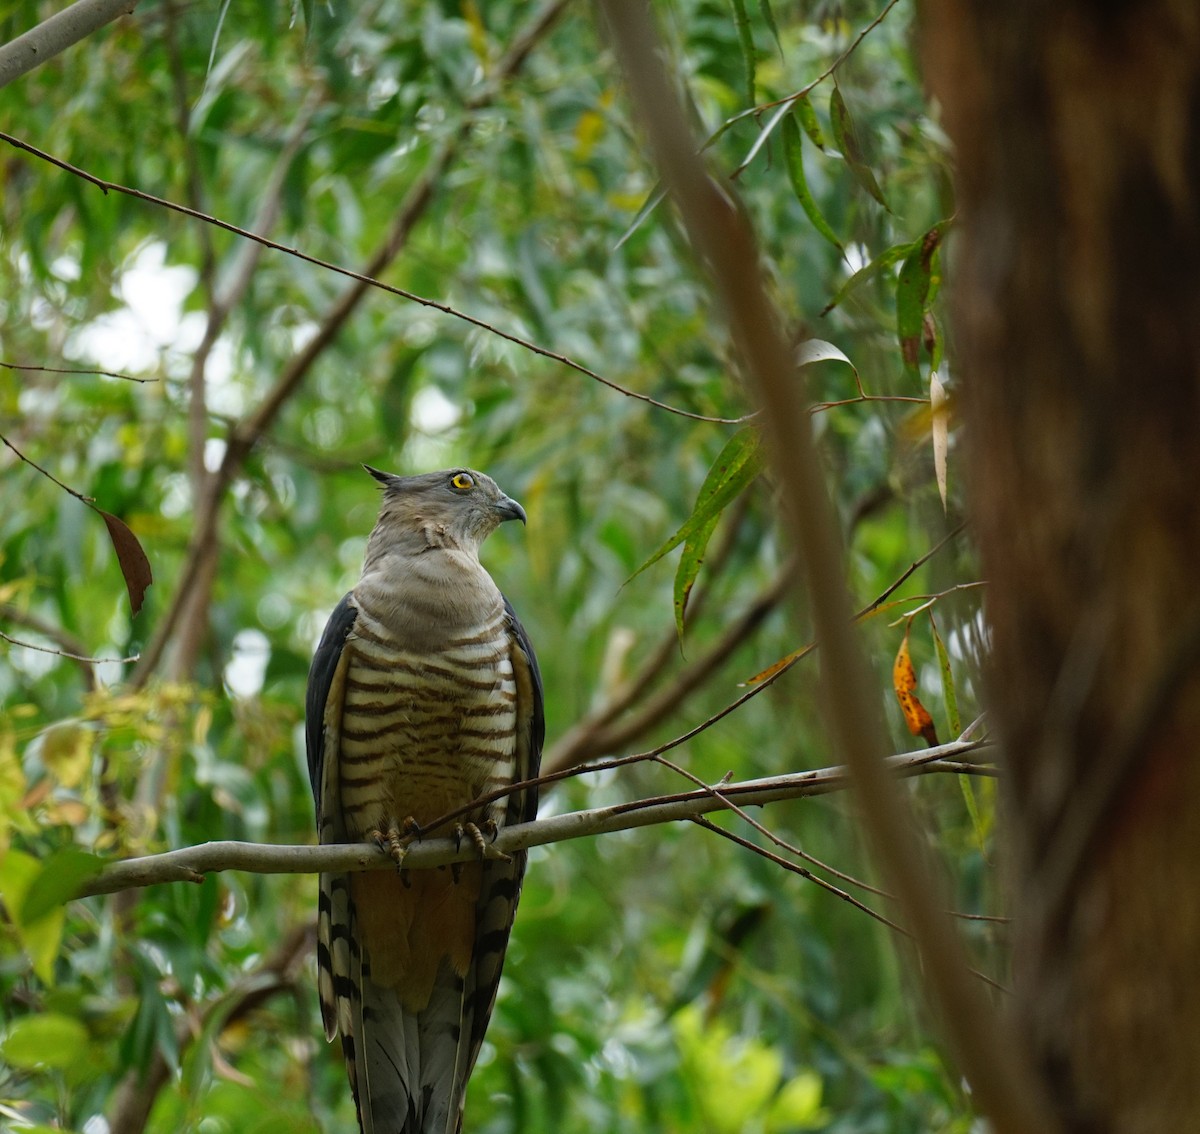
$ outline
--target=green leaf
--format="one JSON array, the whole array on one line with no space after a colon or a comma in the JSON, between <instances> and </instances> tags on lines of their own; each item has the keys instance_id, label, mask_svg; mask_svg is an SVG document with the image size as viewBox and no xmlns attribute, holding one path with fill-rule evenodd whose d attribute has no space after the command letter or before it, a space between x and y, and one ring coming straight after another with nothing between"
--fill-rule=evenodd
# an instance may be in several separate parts
<instances>
[{"instance_id":1,"label":"green leaf","mask_svg":"<svg viewBox=\"0 0 1200 1134\"><path fill-rule=\"evenodd\" d=\"M629 240L634 233L666 197L666 190L662 187L660 182L656 182L629 226L614 245L614 251L618 249Z\"/></svg>"},{"instance_id":2,"label":"green leaf","mask_svg":"<svg viewBox=\"0 0 1200 1134\"><path fill-rule=\"evenodd\" d=\"M856 127L839 89L835 84L830 102L830 113L835 140L851 172L860 185L865 190L886 209L891 210L873 173L865 159L863 149L857 135Z\"/></svg>"},{"instance_id":3,"label":"green leaf","mask_svg":"<svg viewBox=\"0 0 1200 1134\"><path fill-rule=\"evenodd\" d=\"M948 222L943 221L931 228L920 241L914 242L901 267L896 290L896 319L897 333L905 374L920 381L919 356L926 307L929 297L934 258Z\"/></svg>"},{"instance_id":4,"label":"green leaf","mask_svg":"<svg viewBox=\"0 0 1200 1134\"><path fill-rule=\"evenodd\" d=\"M684 619L687 603L702 564L708 543L719 519L719 515L714 515L709 522L685 540L681 557L675 576L673 597L677 634L682 640L684 628Z\"/></svg>"},{"instance_id":5,"label":"green leaf","mask_svg":"<svg viewBox=\"0 0 1200 1134\"><path fill-rule=\"evenodd\" d=\"M784 1084L770 1104L766 1119L766 1130L771 1131L789 1131L797 1128L810 1129L825 1126L830 1120L830 1113L821 1107L823 1084L818 1074L811 1070L804 1070Z\"/></svg>"},{"instance_id":6,"label":"green leaf","mask_svg":"<svg viewBox=\"0 0 1200 1134\"><path fill-rule=\"evenodd\" d=\"M958 737L962 732L961 721L957 701L956 689L948 652L938 630L931 611L930 622L941 678L944 699L951 736Z\"/></svg>"},{"instance_id":7,"label":"green leaf","mask_svg":"<svg viewBox=\"0 0 1200 1134\"><path fill-rule=\"evenodd\" d=\"M819 210L808 186L804 170L802 136L795 116L789 115L783 122L783 144L786 163L793 190L805 213L816 230L840 251L845 252L836 234Z\"/></svg>"},{"instance_id":8,"label":"green leaf","mask_svg":"<svg viewBox=\"0 0 1200 1134\"><path fill-rule=\"evenodd\" d=\"M54 1013L45 1013L17 1019L11 1026L0 1047L0 1053L10 1066L24 1070L43 1068L65 1069L86 1056L89 1039L87 1030L83 1024L74 1018Z\"/></svg>"},{"instance_id":9,"label":"green leaf","mask_svg":"<svg viewBox=\"0 0 1200 1134\"><path fill-rule=\"evenodd\" d=\"M804 132L817 147L824 151L826 147L826 140L817 117L815 109L807 95L803 95L794 101L792 105L795 114Z\"/></svg>"},{"instance_id":10,"label":"green leaf","mask_svg":"<svg viewBox=\"0 0 1200 1134\"><path fill-rule=\"evenodd\" d=\"M753 106L756 101L756 55L751 30L744 0L730 0L733 11L734 21L743 60L747 106Z\"/></svg>"},{"instance_id":11,"label":"green leaf","mask_svg":"<svg viewBox=\"0 0 1200 1134\"><path fill-rule=\"evenodd\" d=\"M701 533L723 510L761 471L762 459L757 433L752 427L745 427L737 432L724 446L705 478L691 516L654 554L635 571L631 579L637 576L681 543L694 537L698 540Z\"/></svg>"},{"instance_id":12,"label":"green leaf","mask_svg":"<svg viewBox=\"0 0 1200 1134\"><path fill-rule=\"evenodd\" d=\"M783 52L777 25L769 0L759 0L759 8L765 22L769 30L782 58Z\"/></svg>"},{"instance_id":13,"label":"green leaf","mask_svg":"<svg viewBox=\"0 0 1200 1134\"><path fill-rule=\"evenodd\" d=\"M65 911L61 906L41 916L34 922L27 924L22 918L24 904L34 882L42 870L37 858L10 847L0 863L0 897L8 911L22 946L29 957L36 975L47 985L53 984L55 962L59 952L65 920Z\"/></svg>"},{"instance_id":14,"label":"green leaf","mask_svg":"<svg viewBox=\"0 0 1200 1134\"><path fill-rule=\"evenodd\" d=\"M43 865L39 873L32 879L20 907L20 920L23 925L30 926L58 909L77 894L82 883L98 874L104 865L104 859L75 847L67 847L52 855Z\"/></svg>"},{"instance_id":15,"label":"green leaf","mask_svg":"<svg viewBox=\"0 0 1200 1134\"><path fill-rule=\"evenodd\" d=\"M865 266L857 271L846 280L820 314L823 316L840 304L852 290L898 262L908 255L915 246L915 242L911 242L894 246L878 256Z\"/></svg>"}]
</instances>

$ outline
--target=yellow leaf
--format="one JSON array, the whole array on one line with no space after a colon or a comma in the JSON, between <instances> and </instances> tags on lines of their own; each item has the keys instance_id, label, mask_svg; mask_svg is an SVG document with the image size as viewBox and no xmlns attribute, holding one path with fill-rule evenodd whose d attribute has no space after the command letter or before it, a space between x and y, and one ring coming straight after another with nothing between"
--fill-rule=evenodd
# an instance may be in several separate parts
<instances>
[{"instance_id":1,"label":"yellow leaf","mask_svg":"<svg viewBox=\"0 0 1200 1134\"><path fill-rule=\"evenodd\" d=\"M90 767L92 756L93 733L75 720L53 725L43 733L40 753L43 764L61 785L68 788L78 787Z\"/></svg>"}]
</instances>

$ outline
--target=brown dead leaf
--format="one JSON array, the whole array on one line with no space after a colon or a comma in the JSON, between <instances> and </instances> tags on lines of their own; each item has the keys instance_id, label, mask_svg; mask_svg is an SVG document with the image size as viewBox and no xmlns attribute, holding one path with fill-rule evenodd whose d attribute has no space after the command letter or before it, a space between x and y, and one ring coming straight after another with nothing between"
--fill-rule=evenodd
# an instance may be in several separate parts
<instances>
[{"instance_id":1,"label":"brown dead leaf","mask_svg":"<svg viewBox=\"0 0 1200 1134\"><path fill-rule=\"evenodd\" d=\"M142 607L146 590L153 582L152 570L148 558L136 537L128 526L117 517L97 507L90 505L104 520L116 553L129 595L132 615L137 615Z\"/></svg>"}]
</instances>

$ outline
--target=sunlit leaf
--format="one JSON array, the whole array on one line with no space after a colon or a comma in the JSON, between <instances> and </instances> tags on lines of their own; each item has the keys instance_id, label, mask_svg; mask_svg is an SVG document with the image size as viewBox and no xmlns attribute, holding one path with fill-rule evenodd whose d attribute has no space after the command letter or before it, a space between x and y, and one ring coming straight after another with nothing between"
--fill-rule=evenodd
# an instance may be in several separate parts
<instances>
[{"instance_id":1,"label":"sunlit leaf","mask_svg":"<svg viewBox=\"0 0 1200 1134\"><path fill-rule=\"evenodd\" d=\"M948 420L949 416L945 389L935 372L930 373L930 400L933 455L934 459L935 475L944 511L947 507L947 463L948 441Z\"/></svg>"},{"instance_id":2,"label":"sunlit leaf","mask_svg":"<svg viewBox=\"0 0 1200 1134\"><path fill-rule=\"evenodd\" d=\"M94 731L78 720L61 722L50 727L42 736L38 751L44 766L63 787L74 788L79 786L91 764L93 744L95 737Z\"/></svg>"},{"instance_id":3,"label":"sunlit leaf","mask_svg":"<svg viewBox=\"0 0 1200 1134\"><path fill-rule=\"evenodd\" d=\"M829 1111L821 1106L824 1085L819 1075L812 1070L801 1072L783 1084L768 1108L766 1119L766 1130L770 1132L820 1128L828 1124L831 1116Z\"/></svg>"},{"instance_id":4,"label":"sunlit leaf","mask_svg":"<svg viewBox=\"0 0 1200 1134\"><path fill-rule=\"evenodd\" d=\"M836 234L821 213L813 197L805 175L802 150L802 136L794 116L790 115L782 123L782 134L785 158L793 190L805 213L816 230L842 252L843 247Z\"/></svg>"},{"instance_id":5,"label":"sunlit leaf","mask_svg":"<svg viewBox=\"0 0 1200 1134\"><path fill-rule=\"evenodd\" d=\"M857 375L857 370L848 356L838 347L827 341L813 338L802 341L795 349L795 355L798 366L802 366L821 361L838 361L846 363Z\"/></svg>"},{"instance_id":6,"label":"sunlit leaf","mask_svg":"<svg viewBox=\"0 0 1200 1134\"><path fill-rule=\"evenodd\" d=\"M22 946L29 957L35 973L44 984L53 985L54 967L60 948L66 913L61 906L27 924L21 917L21 912L32 885L41 871L41 864L33 856L10 847L0 862L0 894Z\"/></svg>"},{"instance_id":7,"label":"sunlit leaf","mask_svg":"<svg viewBox=\"0 0 1200 1134\"><path fill-rule=\"evenodd\" d=\"M89 1038L87 1030L81 1022L69 1016L48 1012L19 1018L11 1024L0 1046L0 1053L10 1066L26 1070L41 1068L65 1069L86 1056Z\"/></svg>"}]
</instances>

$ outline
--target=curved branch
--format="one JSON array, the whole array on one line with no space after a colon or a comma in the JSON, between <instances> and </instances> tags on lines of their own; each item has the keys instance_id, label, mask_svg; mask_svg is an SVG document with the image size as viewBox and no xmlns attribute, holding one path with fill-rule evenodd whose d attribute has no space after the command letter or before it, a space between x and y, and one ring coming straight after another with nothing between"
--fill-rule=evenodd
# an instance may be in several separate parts
<instances>
[{"instance_id":1,"label":"curved branch","mask_svg":"<svg viewBox=\"0 0 1200 1134\"><path fill-rule=\"evenodd\" d=\"M600 808L562 814L501 829L491 848L501 854L562 841L695 818L706 813L728 809L731 800L744 807L843 791L849 786L849 772L841 766L721 785L718 796L706 789L663 795ZM87 897L165 882L201 882L207 874L233 869L263 874L364 871L395 866L389 854L373 844L343 844L320 846L272 845L232 841L215 841L192 847L111 863L82 887L76 897ZM920 752L894 755L884 762L887 770L901 777L941 773L991 774L991 770L976 761L986 746L972 741L957 741ZM412 845L403 861L406 869L421 869L474 859L478 853L471 842L439 837Z\"/></svg>"}]
</instances>

